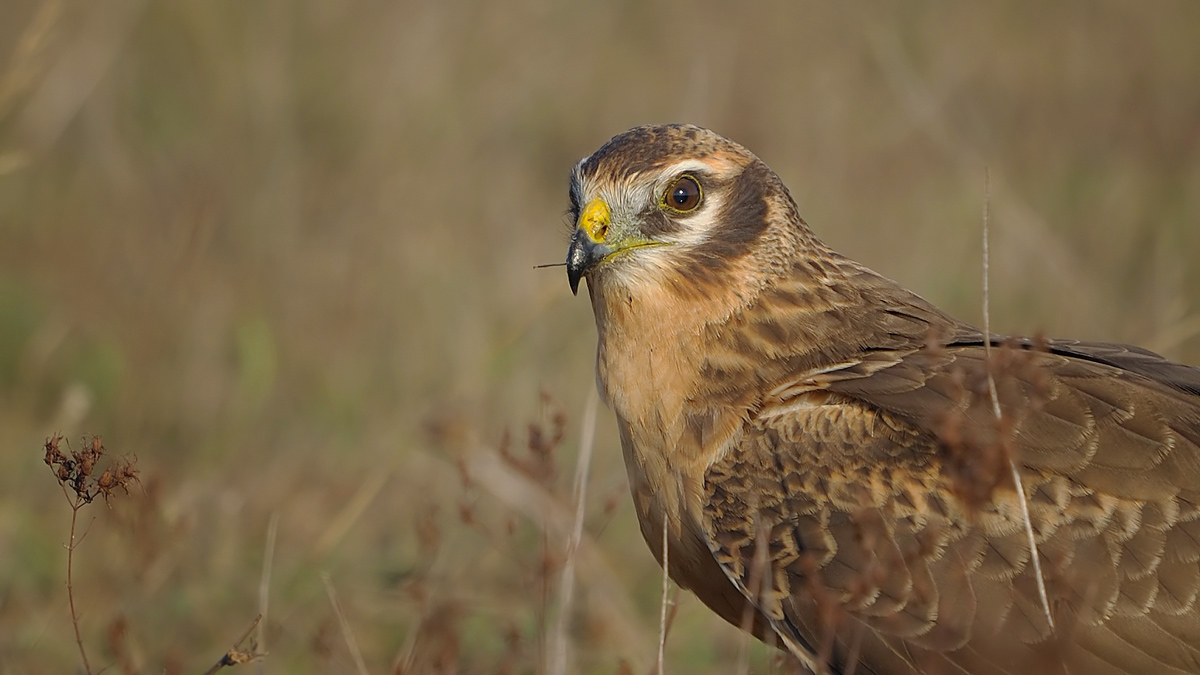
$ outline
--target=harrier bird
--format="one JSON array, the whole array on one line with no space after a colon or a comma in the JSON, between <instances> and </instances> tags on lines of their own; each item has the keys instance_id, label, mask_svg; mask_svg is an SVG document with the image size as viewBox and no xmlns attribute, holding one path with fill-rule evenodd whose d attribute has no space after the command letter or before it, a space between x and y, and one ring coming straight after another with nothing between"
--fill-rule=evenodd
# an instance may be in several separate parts
<instances>
[{"instance_id":1,"label":"harrier bird","mask_svg":"<svg viewBox=\"0 0 1200 675\"><path fill-rule=\"evenodd\" d=\"M597 384L616 415L641 532L661 564L665 539L669 575L724 619L788 650L815 673L1126 674L1200 673L1200 371L1136 347L1098 342L1004 338L985 334L820 242L801 218L785 185L761 160L734 142L694 125L643 126L618 135L574 168L569 184L574 229L566 262L572 291L586 278L598 331Z\"/></svg>"}]
</instances>

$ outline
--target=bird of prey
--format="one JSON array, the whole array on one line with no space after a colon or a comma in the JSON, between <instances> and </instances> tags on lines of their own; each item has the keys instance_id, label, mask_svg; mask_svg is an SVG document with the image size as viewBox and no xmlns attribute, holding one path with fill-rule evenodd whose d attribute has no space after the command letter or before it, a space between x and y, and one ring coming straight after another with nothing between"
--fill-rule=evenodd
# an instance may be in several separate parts
<instances>
[{"instance_id":1,"label":"bird of prey","mask_svg":"<svg viewBox=\"0 0 1200 675\"><path fill-rule=\"evenodd\" d=\"M566 264L572 291L586 278L598 332L597 379L603 397L615 412L641 531L661 564L666 546L668 574L726 620L791 653L816 674L1200 674L1200 371L1131 345L1066 340L1005 338L985 334L817 240L777 175L747 149L710 131L690 125L640 126L618 135L575 166L569 179L573 230Z\"/></svg>"}]
</instances>

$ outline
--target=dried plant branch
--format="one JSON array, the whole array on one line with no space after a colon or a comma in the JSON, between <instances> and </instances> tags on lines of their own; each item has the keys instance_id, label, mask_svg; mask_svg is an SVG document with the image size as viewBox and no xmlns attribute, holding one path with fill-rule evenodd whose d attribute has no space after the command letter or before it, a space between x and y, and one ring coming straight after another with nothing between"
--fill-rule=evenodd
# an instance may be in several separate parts
<instances>
[{"instance_id":1,"label":"dried plant branch","mask_svg":"<svg viewBox=\"0 0 1200 675\"><path fill-rule=\"evenodd\" d=\"M73 578L73 557L77 546L82 540L82 536L76 541L76 529L78 514L83 502L75 500L72 504L72 513L70 529L70 539L67 548L68 555L66 577L66 584L70 611L75 638L84 668L84 672L88 675L92 673L81 635L79 623L79 616L75 604Z\"/></svg>"},{"instance_id":2,"label":"dried plant branch","mask_svg":"<svg viewBox=\"0 0 1200 675\"><path fill-rule=\"evenodd\" d=\"M80 450L64 452L61 448L63 436L55 435L46 439L43 446L44 462L50 467L72 511L67 552L66 589L75 638L85 673L91 675L92 671L83 641L74 590L74 553L90 530L91 522L86 530L77 536L78 517L81 509L99 497L108 502L118 490L128 493L129 486L139 482L135 460L113 459L105 470L96 475L106 450L98 436L85 439Z\"/></svg>"}]
</instances>

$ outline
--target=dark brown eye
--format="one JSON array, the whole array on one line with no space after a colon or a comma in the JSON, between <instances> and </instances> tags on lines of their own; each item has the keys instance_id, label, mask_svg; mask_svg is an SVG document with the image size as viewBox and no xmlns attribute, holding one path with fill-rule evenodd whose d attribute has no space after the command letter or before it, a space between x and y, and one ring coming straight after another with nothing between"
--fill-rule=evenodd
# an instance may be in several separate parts
<instances>
[{"instance_id":1,"label":"dark brown eye","mask_svg":"<svg viewBox=\"0 0 1200 675\"><path fill-rule=\"evenodd\" d=\"M685 175L678 178L665 193L663 200L664 205L675 211L682 212L690 212L698 207L702 198L702 192L698 181L692 176Z\"/></svg>"}]
</instances>

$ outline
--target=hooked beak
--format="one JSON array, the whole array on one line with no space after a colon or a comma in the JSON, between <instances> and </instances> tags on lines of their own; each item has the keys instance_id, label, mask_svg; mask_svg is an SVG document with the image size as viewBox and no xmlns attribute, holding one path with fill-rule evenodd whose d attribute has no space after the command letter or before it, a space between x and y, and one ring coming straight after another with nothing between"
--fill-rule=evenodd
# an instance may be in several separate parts
<instances>
[{"instance_id":1,"label":"hooked beak","mask_svg":"<svg viewBox=\"0 0 1200 675\"><path fill-rule=\"evenodd\" d=\"M608 230L610 214L607 204L599 199L594 199L586 205L580 216L575 230L572 236L566 262L569 283L573 294L577 294L579 282L587 273L612 252L611 248L603 242Z\"/></svg>"}]
</instances>

